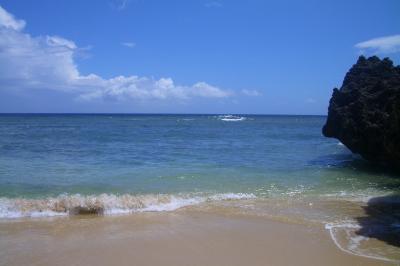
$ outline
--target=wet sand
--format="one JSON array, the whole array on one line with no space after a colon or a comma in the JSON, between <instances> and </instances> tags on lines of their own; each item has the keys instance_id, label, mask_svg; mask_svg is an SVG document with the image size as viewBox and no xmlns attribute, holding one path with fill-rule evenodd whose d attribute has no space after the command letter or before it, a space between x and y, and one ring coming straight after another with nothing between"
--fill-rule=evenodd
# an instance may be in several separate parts
<instances>
[{"instance_id":1,"label":"wet sand","mask_svg":"<svg viewBox=\"0 0 400 266\"><path fill-rule=\"evenodd\" d=\"M173 266L186 265L299 265L361 265L395 265L388 262L352 255L339 250L322 225L308 225L275 221L268 218L211 211L197 211L189 209L162 213L143 213L125 216L104 217L80 216L65 218L39 219L30 219L8 222L0 221L0 265L150 265L169 265Z\"/></svg>"}]
</instances>

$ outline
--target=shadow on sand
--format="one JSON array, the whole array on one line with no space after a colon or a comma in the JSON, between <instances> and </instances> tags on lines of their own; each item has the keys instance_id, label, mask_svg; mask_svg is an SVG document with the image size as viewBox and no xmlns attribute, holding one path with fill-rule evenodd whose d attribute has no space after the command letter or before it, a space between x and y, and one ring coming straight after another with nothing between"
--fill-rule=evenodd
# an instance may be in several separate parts
<instances>
[{"instance_id":1,"label":"shadow on sand","mask_svg":"<svg viewBox=\"0 0 400 266\"><path fill-rule=\"evenodd\" d=\"M355 233L359 235L380 240L385 242L390 245L400 247L400 195L394 195L390 196L386 196L373 198L369 200L367 206L364 206L365 216L356 218L361 228Z\"/></svg>"}]
</instances>

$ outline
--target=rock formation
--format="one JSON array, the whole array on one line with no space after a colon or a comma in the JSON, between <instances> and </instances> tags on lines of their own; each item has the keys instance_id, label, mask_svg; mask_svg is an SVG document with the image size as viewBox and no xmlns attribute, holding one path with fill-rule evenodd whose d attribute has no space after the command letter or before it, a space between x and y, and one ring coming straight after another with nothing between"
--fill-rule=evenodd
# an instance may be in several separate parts
<instances>
[{"instance_id":1,"label":"rock formation","mask_svg":"<svg viewBox=\"0 0 400 266\"><path fill-rule=\"evenodd\" d=\"M364 158L370 161L390 165L400 169L400 66L394 66L392 61L387 58L380 60L376 55L367 59L363 56L360 56L357 62L347 73L340 89L334 88L330 102L328 112L328 117L322 131L325 136L336 138L340 141L354 153L360 154Z\"/></svg>"}]
</instances>

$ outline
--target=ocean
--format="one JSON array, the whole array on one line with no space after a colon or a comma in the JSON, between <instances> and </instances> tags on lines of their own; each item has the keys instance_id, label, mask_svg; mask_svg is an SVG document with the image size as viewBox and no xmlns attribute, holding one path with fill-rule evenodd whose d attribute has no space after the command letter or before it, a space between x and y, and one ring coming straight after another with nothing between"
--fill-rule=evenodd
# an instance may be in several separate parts
<instances>
[{"instance_id":1,"label":"ocean","mask_svg":"<svg viewBox=\"0 0 400 266\"><path fill-rule=\"evenodd\" d=\"M369 165L361 158L353 154L337 140L322 137L321 129L326 120L326 116L246 115L189 115L111 114L0 114L0 219L7 220L22 218L62 216L92 212L105 215L116 215L150 211L173 211L182 207L212 204L234 204L243 210L268 215L285 215L324 223L339 247L353 253L385 258L396 256L398 249L393 250L384 246L378 252L362 250L360 242L364 240L353 234L362 227L356 216L364 215L361 211L374 199L398 200L400 193L400 176L387 170ZM335 235L345 237L346 245L342 240L336 239ZM363 208L353 213L354 204Z\"/></svg>"}]
</instances>

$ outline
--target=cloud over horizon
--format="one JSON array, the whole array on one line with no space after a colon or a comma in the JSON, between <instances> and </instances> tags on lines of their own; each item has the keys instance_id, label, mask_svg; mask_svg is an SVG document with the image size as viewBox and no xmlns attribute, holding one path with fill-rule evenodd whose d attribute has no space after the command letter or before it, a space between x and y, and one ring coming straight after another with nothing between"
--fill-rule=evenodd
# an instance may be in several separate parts
<instances>
[{"instance_id":1,"label":"cloud over horizon","mask_svg":"<svg viewBox=\"0 0 400 266\"><path fill-rule=\"evenodd\" d=\"M362 52L381 53L386 54L400 52L400 34L398 35L394 35L376 38L371 39L363 42L358 43L354 46L357 48Z\"/></svg>"},{"instance_id":2,"label":"cloud over horizon","mask_svg":"<svg viewBox=\"0 0 400 266\"><path fill-rule=\"evenodd\" d=\"M79 71L74 59L79 48L74 42L59 36L32 36L24 31L26 21L17 19L0 6L0 82L3 88L16 89L26 89L33 90L38 89L59 90L76 94L77 99L89 101L95 99L114 100L157 99L162 100L171 98L185 100L193 98L226 98L236 94L229 90L225 90L202 81L191 85L178 85L169 77L157 79L147 77L131 76L119 76L107 79L95 74L82 75ZM124 43L128 47L133 47L134 43Z\"/></svg>"}]
</instances>

